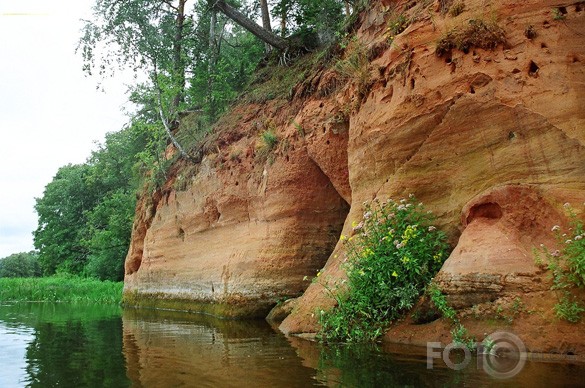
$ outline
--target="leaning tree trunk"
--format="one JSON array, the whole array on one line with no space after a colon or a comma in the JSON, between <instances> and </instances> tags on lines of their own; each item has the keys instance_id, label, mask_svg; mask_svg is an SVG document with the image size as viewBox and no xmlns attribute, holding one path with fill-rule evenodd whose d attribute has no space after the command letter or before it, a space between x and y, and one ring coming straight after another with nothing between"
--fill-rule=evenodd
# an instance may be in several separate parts
<instances>
[{"instance_id":1,"label":"leaning tree trunk","mask_svg":"<svg viewBox=\"0 0 585 388\"><path fill-rule=\"evenodd\" d=\"M351 7L349 1L345 0L347 1L344 1L345 5L345 8L346 16L350 16L351 12Z\"/></svg>"},{"instance_id":2,"label":"leaning tree trunk","mask_svg":"<svg viewBox=\"0 0 585 388\"><path fill-rule=\"evenodd\" d=\"M217 33L216 34L217 14L215 10L211 8L210 22L208 56L208 75L207 96L207 100L209 107L209 115L211 120L214 121L216 114L216 105L213 97L217 60L219 55Z\"/></svg>"},{"instance_id":3,"label":"leaning tree trunk","mask_svg":"<svg viewBox=\"0 0 585 388\"><path fill-rule=\"evenodd\" d=\"M185 66L182 54L183 47L182 44L184 36L185 12L185 5L187 0L180 0L177 9L176 8L177 13L175 29L175 36L173 44L173 86L177 88L176 93L173 99L172 106L174 111L177 111L179 106L184 100L185 76Z\"/></svg>"},{"instance_id":4,"label":"leaning tree trunk","mask_svg":"<svg viewBox=\"0 0 585 388\"><path fill-rule=\"evenodd\" d=\"M260 0L260 5L262 17L262 21L263 27L266 31L272 32L272 30L269 9L267 0ZM265 50L267 54L272 50L272 46L268 43L265 43Z\"/></svg>"},{"instance_id":5,"label":"leaning tree trunk","mask_svg":"<svg viewBox=\"0 0 585 388\"><path fill-rule=\"evenodd\" d=\"M281 50L285 50L288 48L288 44L287 40L263 28L237 10L225 3L225 1L219 0L214 4L215 8L231 19L242 27L250 32L264 42L270 44L271 46Z\"/></svg>"}]
</instances>

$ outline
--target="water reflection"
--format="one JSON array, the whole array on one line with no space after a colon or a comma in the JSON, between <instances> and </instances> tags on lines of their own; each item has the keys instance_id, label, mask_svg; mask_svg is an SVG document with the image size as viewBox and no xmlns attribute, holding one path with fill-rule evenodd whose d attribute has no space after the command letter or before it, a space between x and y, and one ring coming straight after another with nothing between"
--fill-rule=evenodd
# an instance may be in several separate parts
<instances>
[{"instance_id":1,"label":"water reflection","mask_svg":"<svg viewBox=\"0 0 585 388\"><path fill-rule=\"evenodd\" d=\"M585 363L560 363L528 362L517 376L508 380L497 380L485 373L475 358L464 370L453 371L439 358L434 361L434 369L427 369L426 349L396 345L340 346L325 346L294 337L287 338L262 321L233 321L216 319L208 316L149 310L127 310L123 312L118 307L47 304L17 304L0 307L0 387L133 387L303 387L319 385L335 387L389 387L402 386L417 387L494 386L503 387L529 386L534 387L585 386Z\"/></svg>"},{"instance_id":2,"label":"water reflection","mask_svg":"<svg viewBox=\"0 0 585 388\"><path fill-rule=\"evenodd\" d=\"M119 308L110 306L90 306L36 303L17 304L0 306L0 327L12 327L13 348L7 347L10 343L10 339L4 336L0 337L0 345L2 349L2 387L54 387L58 386L73 387L122 387L129 386L130 382L125 375L124 360L120 350L122 346L122 332Z\"/></svg>"},{"instance_id":3,"label":"water reflection","mask_svg":"<svg viewBox=\"0 0 585 388\"><path fill-rule=\"evenodd\" d=\"M191 387L304 387L314 385L320 385L315 378L315 371L302 365L301 361L284 336L277 333L264 322L258 320L253 322L220 320L204 315L187 315L178 313L147 310L126 310L123 315L123 346L128 375L136 387L184 386Z\"/></svg>"},{"instance_id":4,"label":"water reflection","mask_svg":"<svg viewBox=\"0 0 585 388\"><path fill-rule=\"evenodd\" d=\"M574 362L555 362L527 361L522 370L514 377L502 380L492 377L483 370L481 358L473 357L464 369L456 371L451 369L440 359L434 359L432 369L428 369L426 348L392 344L346 345L334 345L324 346L301 339L292 337L290 341L304 361L304 365L317 370L317 379L330 386L341 387L521 387L585 387L585 365L582 361ZM457 365L463 361L463 354L454 352L449 359Z\"/></svg>"}]
</instances>

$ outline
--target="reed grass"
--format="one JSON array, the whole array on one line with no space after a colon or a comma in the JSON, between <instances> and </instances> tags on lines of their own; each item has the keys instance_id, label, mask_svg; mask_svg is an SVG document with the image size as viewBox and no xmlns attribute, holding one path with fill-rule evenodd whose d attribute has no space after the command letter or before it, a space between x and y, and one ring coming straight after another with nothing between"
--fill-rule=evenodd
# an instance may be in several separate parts
<instances>
[{"instance_id":1,"label":"reed grass","mask_svg":"<svg viewBox=\"0 0 585 388\"><path fill-rule=\"evenodd\" d=\"M102 281L94 279L74 276L51 276L53 277L35 278L0 278L0 302L55 302L78 303L115 304L120 304L122 295L123 283L121 282Z\"/></svg>"}]
</instances>

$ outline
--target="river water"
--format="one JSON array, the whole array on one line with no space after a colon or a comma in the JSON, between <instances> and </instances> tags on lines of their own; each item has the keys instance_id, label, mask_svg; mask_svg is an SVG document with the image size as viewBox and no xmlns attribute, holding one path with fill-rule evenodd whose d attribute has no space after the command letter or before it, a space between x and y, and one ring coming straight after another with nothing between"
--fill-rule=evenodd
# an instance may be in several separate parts
<instances>
[{"instance_id":1,"label":"river water","mask_svg":"<svg viewBox=\"0 0 585 388\"><path fill-rule=\"evenodd\" d=\"M467 367L457 371L450 369L441 359L433 360L433 368L428 370L426 350L421 348L366 346L324 346L297 338L287 338L262 321L228 321L201 315L145 310L122 309L110 306L90 306L38 303L0 304L0 387L255 387L300 387L321 386L344 387L378 387L521 386L539 387L585 386L585 364L574 361L560 363L527 361L518 374L506 379L498 379L487 373L474 358Z\"/></svg>"}]
</instances>

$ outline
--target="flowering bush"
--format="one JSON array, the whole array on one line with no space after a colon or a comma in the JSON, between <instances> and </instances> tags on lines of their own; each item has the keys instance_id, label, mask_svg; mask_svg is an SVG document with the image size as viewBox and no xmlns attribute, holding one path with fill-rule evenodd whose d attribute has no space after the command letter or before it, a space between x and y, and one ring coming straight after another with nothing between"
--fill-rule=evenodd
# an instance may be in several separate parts
<instances>
[{"instance_id":1,"label":"flowering bush","mask_svg":"<svg viewBox=\"0 0 585 388\"><path fill-rule=\"evenodd\" d=\"M570 226L569 231L565 232L559 225L555 225L551 228L551 232L554 233L557 244L560 248L552 251L543 245L541 245L541 249L536 251L536 256L537 264L547 268L551 273L553 284L551 289L558 290L558 295L559 301L555 306L555 314L560 318L572 322L576 322L580 320L580 316L585 310L582 304L578 302L570 290L574 288L585 288L585 232L583 222L579 220L569 203L564 205L570 217Z\"/></svg>"},{"instance_id":2,"label":"flowering bush","mask_svg":"<svg viewBox=\"0 0 585 388\"><path fill-rule=\"evenodd\" d=\"M345 267L347 274L347 286L344 291L336 290L337 306L329 311L319 311L321 329L319 335L322 340L356 342L376 339L390 322L400 317L413 306L419 296L442 265L448 254L448 247L445 234L432 225L433 217L430 212L426 212L421 203L417 204L412 194L408 200L366 203L362 221L353 225L354 235L349 238L341 236L346 246L347 256Z\"/></svg>"}]
</instances>

